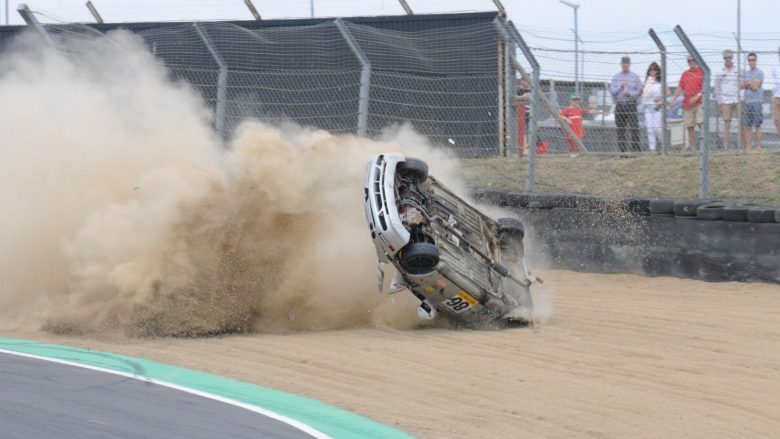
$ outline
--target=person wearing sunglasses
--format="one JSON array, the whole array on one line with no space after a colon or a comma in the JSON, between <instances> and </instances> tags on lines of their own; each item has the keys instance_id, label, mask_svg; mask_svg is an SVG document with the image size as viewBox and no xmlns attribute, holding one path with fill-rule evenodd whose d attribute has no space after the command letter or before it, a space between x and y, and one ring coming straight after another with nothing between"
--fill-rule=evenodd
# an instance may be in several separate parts
<instances>
[{"instance_id":1,"label":"person wearing sunglasses","mask_svg":"<svg viewBox=\"0 0 780 439\"><path fill-rule=\"evenodd\" d=\"M687 60L690 68L682 74L670 105L673 107L680 94L684 94L683 103L683 121L688 133L688 138L690 143L688 150L697 149L695 131L697 125L700 129L703 122L702 98L703 82L703 72L693 57L689 56Z\"/></svg>"},{"instance_id":2,"label":"person wearing sunglasses","mask_svg":"<svg viewBox=\"0 0 780 439\"><path fill-rule=\"evenodd\" d=\"M724 66L715 78L714 91L723 121L723 125L722 146L725 151L729 149L730 130L732 118L738 114L739 108L739 77L737 69L733 61L734 55L731 50L726 49L723 53Z\"/></svg>"},{"instance_id":3,"label":"person wearing sunglasses","mask_svg":"<svg viewBox=\"0 0 780 439\"><path fill-rule=\"evenodd\" d=\"M742 107L742 119L743 147L746 152L750 151L753 146L756 151L761 151L761 125L763 121L763 91L762 87L764 79L764 74L757 66L757 54L754 52L750 52L747 57L749 68L744 71L740 85L744 92L744 103Z\"/></svg>"}]
</instances>

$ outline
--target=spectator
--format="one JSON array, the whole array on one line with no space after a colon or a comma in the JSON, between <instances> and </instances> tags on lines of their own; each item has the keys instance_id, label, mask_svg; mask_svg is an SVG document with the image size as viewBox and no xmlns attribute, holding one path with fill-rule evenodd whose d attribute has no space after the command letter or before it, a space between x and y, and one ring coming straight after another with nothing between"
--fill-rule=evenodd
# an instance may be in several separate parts
<instances>
[{"instance_id":1,"label":"spectator","mask_svg":"<svg viewBox=\"0 0 780 439\"><path fill-rule=\"evenodd\" d=\"M761 132L760 128L763 121L763 91L762 86L764 78L763 72L757 68L757 56L755 52L750 52L747 57L749 68L743 73L740 85L744 92L744 101L742 115L743 147L746 152L750 150L753 143L753 134L755 134L755 150L761 151Z\"/></svg>"},{"instance_id":2,"label":"spectator","mask_svg":"<svg viewBox=\"0 0 780 439\"><path fill-rule=\"evenodd\" d=\"M772 73L773 86L772 101L772 112L774 123L776 127L778 135L780 132L780 46L778 49L778 63L773 66Z\"/></svg>"},{"instance_id":3,"label":"spectator","mask_svg":"<svg viewBox=\"0 0 780 439\"><path fill-rule=\"evenodd\" d=\"M732 117L738 114L739 108L739 81L738 72L733 62L733 52L728 49L723 52L724 66L720 73L716 77L714 91L724 125L722 141L724 150L729 149L730 128Z\"/></svg>"},{"instance_id":4,"label":"spectator","mask_svg":"<svg viewBox=\"0 0 780 439\"><path fill-rule=\"evenodd\" d=\"M652 152L656 152L658 142L662 137L661 104L666 95L662 90L662 74L660 66L656 62L652 62L648 68L644 85L642 91L642 96L641 103L643 108L648 138L648 149Z\"/></svg>"},{"instance_id":5,"label":"spectator","mask_svg":"<svg viewBox=\"0 0 780 439\"><path fill-rule=\"evenodd\" d=\"M577 138L581 140L584 138L583 115L598 113L594 110L582 108L580 104L580 97L576 93L571 95L570 100L570 106L563 108L559 114L568 122L572 132ZM569 152L574 155L581 152L579 147L575 141L566 133L565 136L569 144Z\"/></svg>"},{"instance_id":6,"label":"spectator","mask_svg":"<svg viewBox=\"0 0 780 439\"><path fill-rule=\"evenodd\" d=\"M636 74L630 71L631 62L629 56L624 56L621 60L621 72L617 73L612 79L609 88L615 102L615 114L618 138L618 145L621 152L632 151L639 151L639 134L637 110L637 100L640 94L642 86L640 79Z\"/></svg>"},{"instance_id":7,"label":"spectator","mask_svg":"<svg viewBox=\"0 0 780 439\"><path fill-rule=\"evenodd\" d=\"M522 120L518 120L524 128L524 132L527 133L531 115L530 109L531 97L531 87L530 82L527 76L522 76L519 82L516 96L512 103L517 109L523 111L518 111L518 115L522 116Z\"/></svg>"},{"instance_id":8,"label":"spectator","mask_svg":"<svg viewBox=\"0 0 780 439\"><path fill-rule=\"evenodd\" d=\"M531 101L531 86L528 76L522 76L518 85L517 94L511 101L512 105L517 109L518 152L520 155L524 155L527 144L525 137L528 133L528 130L531 117L530 107Z\"/></svg>"},{"instance_id":9,"label":"spectator","mask_svg":"<svg viewBox=\"0 0 780 439\"><path fill-rule=\"evenodd\" d=\"M703 121L702 100L703 78L703 71L699 67L693 57L689 55L687 60L689 65L689 69L682 73L678 86L672 99L672 107L681 93L684 93L683 106L683 120L684 124L687 129L690 143L689 149L697 149L695 133L695 128L698 124L700 128Z\"/></svg>"}]
</instances>

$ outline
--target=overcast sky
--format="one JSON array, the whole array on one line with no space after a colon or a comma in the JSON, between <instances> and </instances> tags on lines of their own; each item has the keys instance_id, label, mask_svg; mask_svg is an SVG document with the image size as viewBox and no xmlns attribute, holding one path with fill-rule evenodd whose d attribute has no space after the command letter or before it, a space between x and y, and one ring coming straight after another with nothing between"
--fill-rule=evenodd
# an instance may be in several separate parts
<instances>
[{"instance_id":1,"label":"overcast sky","mask_svg":"<svg viewBox=\"0 0 780 439\"><path fill-rule=\"evenodd\" d=\"M602 32L644 32L650 27L669 30L678 23L689 32L713 31L728 34L736 31L737 0L579 0L579 28L585 36ZM252 18L242 0L92 0L107 22L245 19ZM254 0L255 5L264 18L309 17L313 1L315 17L323 17L402 14L403 10L397 0ZM560 32L568 32L573 26L573 10L557 0L502 0L510 17L517 25L538 27ZM742 30L746 33L771 33L779 37L780 0L742 0ZM27 0L31 9L42 12L56 20L71 21L92 21L91 17L82 0ZM492 0L406 0L415 13L423 13L496 10ZM10 8L10 24L22 24L16 8L20 2L3 0Z\"/></svg>"}]
</instances>

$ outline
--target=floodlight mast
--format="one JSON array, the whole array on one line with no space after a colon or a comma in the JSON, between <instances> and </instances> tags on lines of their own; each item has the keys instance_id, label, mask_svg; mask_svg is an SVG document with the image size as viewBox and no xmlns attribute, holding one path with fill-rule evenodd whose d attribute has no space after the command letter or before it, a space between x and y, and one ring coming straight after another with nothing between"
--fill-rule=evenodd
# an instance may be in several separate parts
<instances>
[{"instance_id":1,"label":"floodlight mast","mask_svg":"<svg viewBox=\"0 0 780 439\"><path fill-rule=\"evenodd\" d=\"M578 11L580 4L576 3L566 0L558 0L563 4L572 8L574 13L574 32L575 54L575 93L579 95L580 91L579 74L579 46L578 23Z\"/></svg>"}]
</instances>

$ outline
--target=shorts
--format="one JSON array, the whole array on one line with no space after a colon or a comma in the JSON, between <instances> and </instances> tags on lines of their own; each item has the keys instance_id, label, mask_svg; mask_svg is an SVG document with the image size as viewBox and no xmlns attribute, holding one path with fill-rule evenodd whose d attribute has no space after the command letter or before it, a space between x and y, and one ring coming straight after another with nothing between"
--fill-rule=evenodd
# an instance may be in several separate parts
<instances>
[{"instance_id":1,"label":"shorts","mask_svg":"<svg viewBox=\"0 0 780 439\"><path fill-rule=\"evenodd\" d=\"M742 126L749 128L756 128L760 127L763 121L763 111L761 102L750 102L743 104L742 119Z\"/></svg>"},{"instance_id":2,"label":"shorts","mask_svg":"<svg viewBox=\"0 0 780 439\"><path fill-rule=\"evenodd\" d=\"M693 127L696 125L701 125L703 122L703 113L702 106L698 104L698 106L690 108L683 109L683 119L685 127Z\"/></svg>"},{"instance_id":3,"label":"shorts","mask_svg":"<svg viewBox=\"0 0 780 439\"><path fill-rule=\"evenodd\" d=\"M721 105L722 110L721 113L722 119L727 122L731 121L733 117L738 117L739 105L738 103L726 103Z\"/></svg>"},{"instance_id":4,"label":"shorts","mask_svg":"<svg viewBox=\"0 0 780 439\"><path fill-rule=\"evenodd\" d=\"M772 102L772 109L773 119L776 121L780 120L780 97L773 97Z\"/></svg>"}]
</instances>

